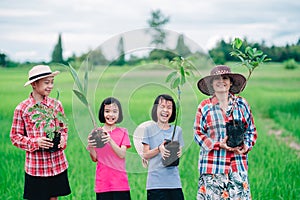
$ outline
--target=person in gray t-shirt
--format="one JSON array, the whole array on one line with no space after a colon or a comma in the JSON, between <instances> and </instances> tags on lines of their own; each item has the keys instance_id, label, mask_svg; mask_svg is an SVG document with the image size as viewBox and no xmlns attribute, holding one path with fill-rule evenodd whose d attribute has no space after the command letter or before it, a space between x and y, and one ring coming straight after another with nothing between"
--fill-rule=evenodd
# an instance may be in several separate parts
<instances>
[{"instance_id":1,"label":"person in gray t-shirt","mask_svg":"<svg viewBox=\"0 0 300 200\"><path fill-rule=\"evenodd\" d=\"M184 200L178 166L164 166L161 159L165 159L170 156L170 152L165 147L166 141L170 141L172 138L174 126L169 124L175 121L176 115L176 106L174 101L172 97L166 94L162 94L157 97L154 102L152 110L152 120L156 123L153 123L145 128L144 136L142 141L143 145L143 158L149 162L148 169L148 174L146 187L147 191L147 200L154 200L163 198L173 200ZM173 140L178 142L180 147L177 153L178 159L181 155L182 148L184 144L181 127L177 126L176 125L176 129Z\"/></svg>"}]
</instances>

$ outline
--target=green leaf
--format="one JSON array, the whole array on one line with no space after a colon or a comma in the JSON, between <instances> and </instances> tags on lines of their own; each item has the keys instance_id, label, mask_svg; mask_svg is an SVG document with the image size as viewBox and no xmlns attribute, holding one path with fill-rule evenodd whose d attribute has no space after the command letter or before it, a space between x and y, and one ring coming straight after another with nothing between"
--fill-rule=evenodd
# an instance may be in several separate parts
<instances>
[{"instance_id":1,"label":"green leaf","mask_svg":"<svg viewBox=\"0 0 300 200\"><path fill-rule=\"evenodd\" d=\"M47 135L49 139L53 140L55 136L55 133L54 132L49 130L49 132L47 132Z\"/></svg>"},{"instance_id":2,"label":"green leaf","mask_svg":"<svg viewBox=\"0 0 300 200\"><path fill-rule=\"evenodd\" d=\"M185 76L185 71L183 66L180 66L180 72L181 76Z\"/></svg>"},{"instance_id":3,"label":"green leaf","mask_svg":"<svg viewBox=\"0 0 300 200\"><path fill-rule=\"evenodd\" d=\"M252 58L253 58L254 52L252 48L248 46L247 48L246 46L245 53L247 54Z\"/></svg>"},{"instance_id":4,"label":"green leaf","mask_svg":"<svg viewBox=\"0 0 300 200\"><path fill-rule=\"evenodd\" d=\"M263 55L263 51L259 50L258 50L254 53L254 57L262 56Z\"/></svg>"},{"instance_id":5,"label":"green leaf","mask_svg":"<svg viewBox=\"0 0 300 200\"><path fill-rule=\"evenodd\" d=\"M31 115L33 116L31 117L33 121L37 120L40 116L40 114L33 114L35 115Z\"/></svg>"},{"instance_id":6,"label":"green leaf","mask_svg":"<svg viewBox=\"0 0 300 200\"><path fill-rule=\"evenodd\" d=\"M59 122L61 122L65 124L67 124L68 121L66 117L65 118L65 114L64 116L61 112L59 112L56 117L57 118Z\"/></svg>"},{"instance_id":7,"label":"green leaf","mask_svg":"<svg viewBox=\"0 0 300 200\"><path fill-rule=\"evenodd\" d=\"M180 83L180 79L178 76L174 81L171 86L172 89L174 89L178 87Z\"/></svg>"},{"instance_id":8,"label":"green leaf","mask_svg":"<svg viewBox=\"0 0 300 200\"><path fill-rule=\"evenodd\" d=\"M239 38L235 38L233 42L232 43L233 50L235 48L240 49L240 47L241 47L243 43L241 39Z\"/></svg>"},{"instance_id":9,"label":"green leaf","mask_svg":"<svg viewBox=\"0 0 300 200\"><path fill-rule=\"evenodd\" d=\"M35 127L37 130L40 126L40 121L39 121L35 123Z\"/></svg>"},{"instance_id":10,"label":"green leaf","mask_svg":"<svg viewBox=\"0 0 300 200\"><path fill-rule=\"evenodd\" d=\"M172 79L176 77L177 73L177 71L174 71L170 73L167 77L165 81L167 83L172 80Z\"/></svg>"},{"instance_id":11,"label":"green leaf","mask_svg":"<svg viewBox=\"0 0 300 200\"><path fill-rule=\"evenodd\" d=\"M69 64L69 69L75 83L79 90L79 91L83 91L83 88L77 73L75 69Z\"/></svg>"},{"instance_id":12,"label":"green leaf","mask_svg":"<svg viewBox=\"0 0 300 200\"><path fill-rule=\"evenodd\" d=\"M181 85L182 86L186 83L186 79L185 76L181 76L180 86Z\"/></svg>"},{"instance_id":13,"label":"green leaf","mask_svg":"<svg viewBox=\"0 0 300 200\"><path fill-rule=\"evenodd\" d=\"M44 128L44 130L48 130L49 126L49 123L48 125L49 121L48 123L46 121Z\"/></svg>"},{"instance_id":14,"label":"green leaf","mask_svg":"<svg viewBox=\"0 0 300 200\"><path fill-rule=\"evenodd\" d=\"M186 80L184 67L182 65L180 68L181 79L180 84L181 85L183 86L185 84Z\"/></svg>"},{"instance_id":15,"label":"green leaf","mask_svg":"<svg viewBox=\"0 0 300 200\"><path fill-rule=\"evenodd\" d=\"M84 90L83 91L85 95L87 95L88 85L88 68L87 66L85 70L84 83Z\"/></svg>"},{"instance_id":16,"label":"green leaf","mask_svg":"<svg viewBox=\"0 0 300 200\"><path fill-rule=\"evenodd\" d=\"M84 94L83 95L80 91L73 89L73 91L78 98L84 105L88 106L88 102Z\"/></svg>"},{"instance_id":17,"label":"green leaf","mask_svg":"<svg viewBox=\"0 0 300 200\"><path fill-rule=\"evenodd\" d=\"M57 92L56 100L59 100L60 94L58 89Z\"/></svg>"}]
</instances>

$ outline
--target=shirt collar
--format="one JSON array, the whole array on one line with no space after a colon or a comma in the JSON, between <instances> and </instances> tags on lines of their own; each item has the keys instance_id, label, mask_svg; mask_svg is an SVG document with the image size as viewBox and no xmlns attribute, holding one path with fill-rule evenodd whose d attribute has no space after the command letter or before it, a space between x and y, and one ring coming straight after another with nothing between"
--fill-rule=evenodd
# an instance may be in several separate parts
<instances>
[{"instance_id":1,"label":"shirt collar","mask_svg":"<svg viewBox=\"0 0 300 200\"><path fill-rule=\"evenodd\" d=\"M46 105L48 108L50 105L50 98L48 96L44 96L44 98L41 102L41 104ZM36 104L36 101L33 96L31 92L29 98L31 103L34 104Z\"/></svg>"},{"instance_id":2,"label":"shirt collar","mask_svg":"<svg viewBox=\"0 0 300 200\"><path fill-rule=\"evenodd\" d=\"M231 93L230 92L228 93L229 105L232 105L233 103L236 98L236 96L235 96ZM211 101L212 105L215 105L219 103L218 99L217 99L216 95L214 95L211 97Z\"/></svg>"}]
</instances>

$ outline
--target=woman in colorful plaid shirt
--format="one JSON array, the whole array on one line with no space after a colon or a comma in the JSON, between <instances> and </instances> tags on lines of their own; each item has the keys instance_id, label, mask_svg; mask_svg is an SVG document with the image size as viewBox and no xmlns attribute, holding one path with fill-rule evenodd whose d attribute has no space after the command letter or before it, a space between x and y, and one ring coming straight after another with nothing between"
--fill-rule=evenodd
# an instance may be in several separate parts
<instances>
[{"instance_id":1,"label":"woman in colorful plaid shirt","mask_svg":"<svg viewBox=\"0 0 300 200\"><path fill-rule=\"evenodd\" d=\"M257 135L256 129L251 111L247 102L244 98L234 95L240 93L244 88L246 84L246 78L240 74L232 73L229 67L220 65L212 69L210 75L203 78L198 81L198 88L202 93L211 97L202 101L199 105L196 114L194 127L195 131L194 139L200 147L199 164L198 162L200 176L198 184L198 188L197 199L251 199L250 189L248 177L248 163L247 159L248 153L253 147L256 141ZM243 130L242 143L238 146L234 147L229 145L226 123L233 120L241 121L240 129Z\"/></svg>"},{"instance_id":2,"label":"woman in colorful plaid shirt","mask_svg":"<svg viewBox=\"0 0 300 200\"><path fill-rule=\"evenodd\" d=\"M35 124L37 122L32 117L34 113L29 110L38 103L46 109L54 109L54 112L60 112L64 115L64 111L61 102L55 99L48 97L53 88L54 78L59 72L59 71L52 72L49 66L43 65L36 65L29 72L29 81L26 82L24 86L31 85L33 90L29 97L18 105L15 110L10 134L11 142L17 147L26 151L25 172L25 176L24 193L23 198L33 200L57 200L57 196L64 196L71 193L67 174L68 163L64 153L67 142L67 129L63 123L59 124L62 128L60 129L61 139L56 152L48 152L49 148L53 147L53 144L49 138L47 138L43 126L37 128ZM50 126L53 126L57 123L52 120Z\"/></svg>"}]
</instances>

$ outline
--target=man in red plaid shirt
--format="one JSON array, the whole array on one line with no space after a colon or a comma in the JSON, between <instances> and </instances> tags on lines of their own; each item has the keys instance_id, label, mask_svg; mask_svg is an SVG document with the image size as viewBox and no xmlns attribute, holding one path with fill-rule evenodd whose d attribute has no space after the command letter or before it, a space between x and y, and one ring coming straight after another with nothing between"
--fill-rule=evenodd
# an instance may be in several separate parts
<instances>
[{"instance_id":1,"label":"man in red plaid shirt","mask_svg":"<svg viewBox=\"0 0 300 200\"><path fill-rule=\"evenodd\" d=\"M58 71L52 72L49 66L43 65L36 65L29 72L29 79L24 86L31 85L33 90L28 99L21 102L15 109L10 135L11 140L13 145L26 151L25 172L24 199L49 200L49 199L54 200L59 196L64 196L71 193L67 173L68 163L64 151L66 147L68 134L67 133L68 130L65 125L60 123L61 128L59 131L61 135L60 142L58 146L58 150L54 152L46 151L53 146L52 141L46 137L46 134L43 128L44 124L41 123L41 127L37 128L35 124L37 121L31 118L34 112L30 112L30 108L37 104L41 105L47 109L54 109L54 114L60 112L64 115L64 111L61 102L55 99L49 97L54 85L54 76L60 73ZM57 122L53 120L50 126L54 127Z\"/></svg>"}]
</instances>

